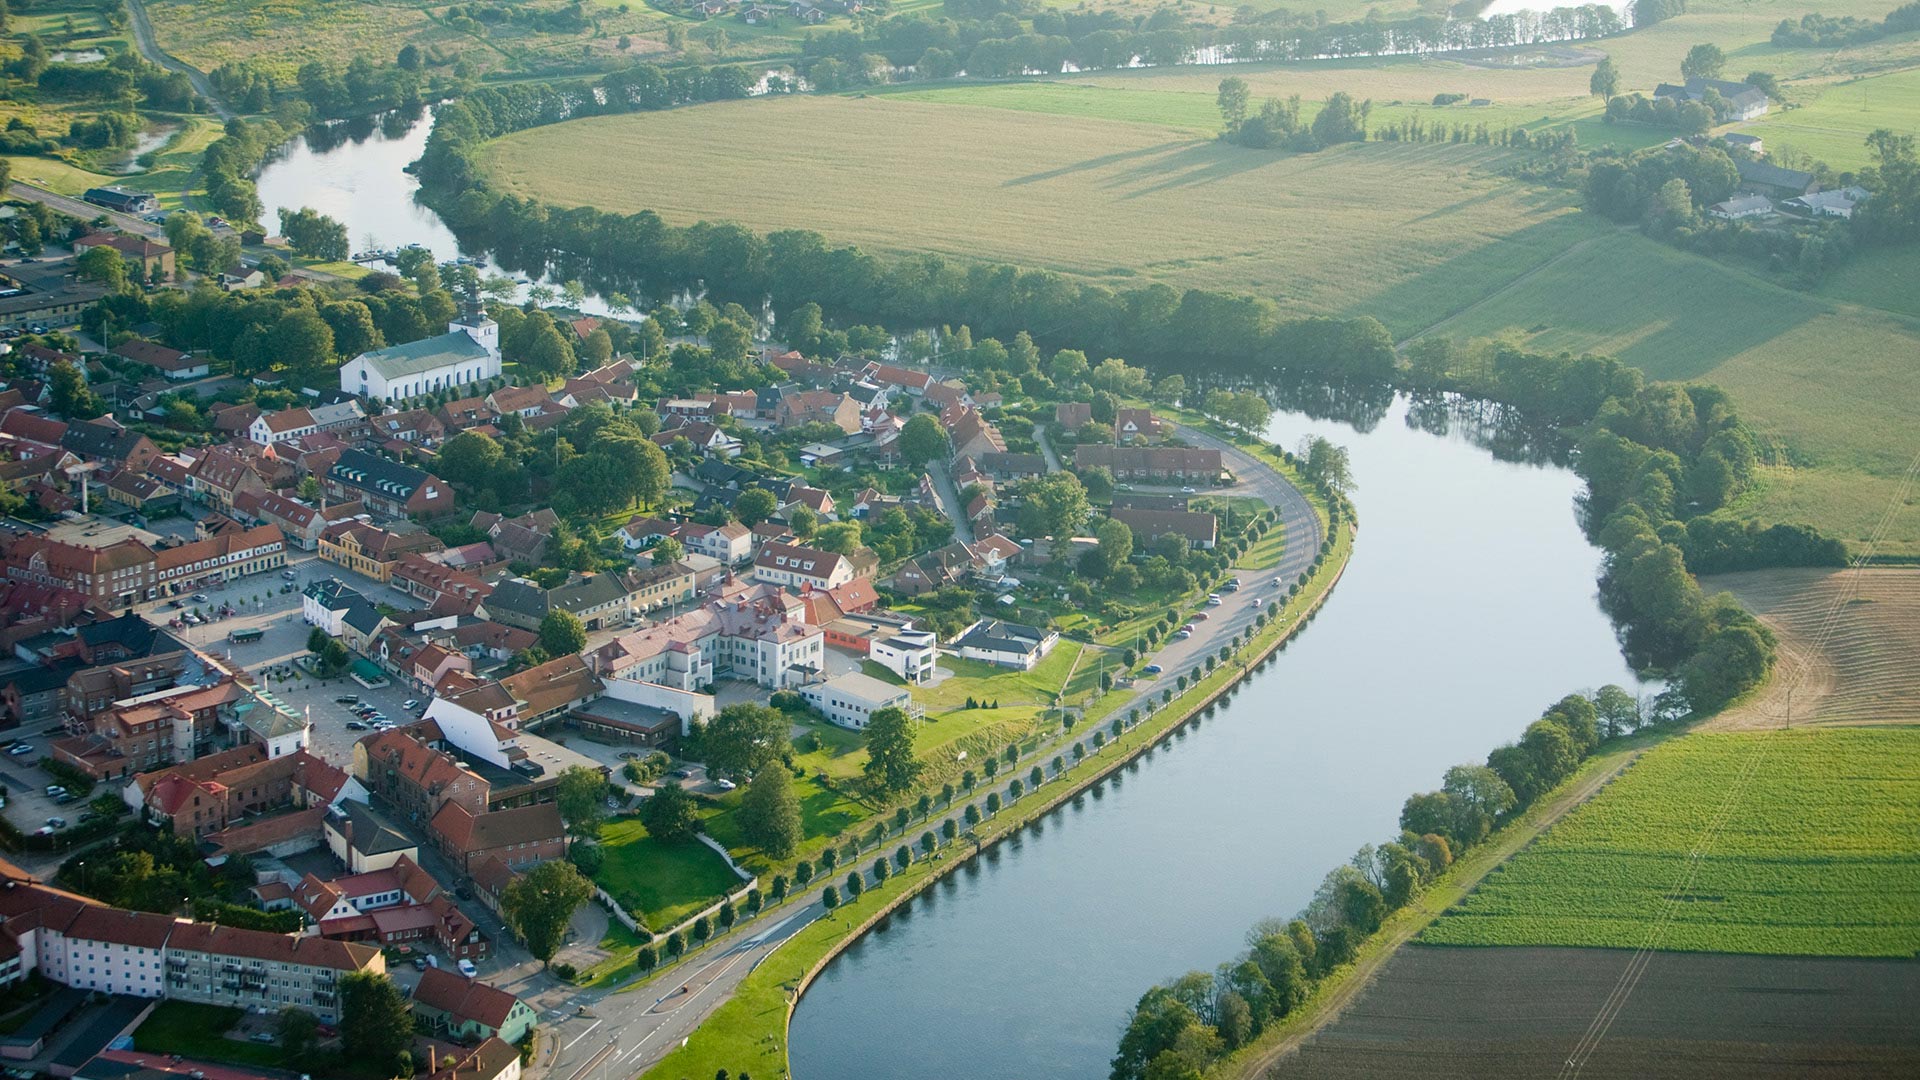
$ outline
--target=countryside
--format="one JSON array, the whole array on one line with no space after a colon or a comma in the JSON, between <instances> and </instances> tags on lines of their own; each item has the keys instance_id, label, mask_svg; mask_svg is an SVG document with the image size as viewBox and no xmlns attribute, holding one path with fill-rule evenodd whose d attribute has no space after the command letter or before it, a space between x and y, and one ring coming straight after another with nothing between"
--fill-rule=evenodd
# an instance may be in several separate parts
<instances>
[{"instance_id":1,"label":"countryside","mask_svg":"<svg viewBox=\"0 0 1920 1080\"><path fill-rule=\"evenodd\" d=\"M1859 0L1247 4L1232 8L1155 0L311 0L0 0L0 606L12 651L0 670L0 946L0 1030L20 1075L477 1080L1046 1076L1146 1080L1336 1076L1909 1077L1920 1062L1920 681L1920 4Z\"/></svg>"}]
</instances>

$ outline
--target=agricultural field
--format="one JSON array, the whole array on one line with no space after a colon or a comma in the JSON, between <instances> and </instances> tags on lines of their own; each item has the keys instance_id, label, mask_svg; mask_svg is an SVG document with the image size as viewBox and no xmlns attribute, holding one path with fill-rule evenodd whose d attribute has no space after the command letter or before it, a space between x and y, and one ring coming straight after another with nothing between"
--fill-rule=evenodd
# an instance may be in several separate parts
<instances>
[{"instance_id":1,"label":"agricultural field","mask_svg":"<svg viewBox=\"0 0 1920 1080\"><path fill-rule=\"evenodd\" d=\"M1664 954L1655 955L1604 1037L1580 1066L1581 1077L1647 1080L1803 1080L1810 1077L1909 1077L1920 1069L1920 1049L1911 1020L1911 1003L1920 992L1920 964L1888 960ZM1371 986L1334 1021L1265 1074L1274 1080L1355 1080L1385 1076L1417 1076L1434 1080L1513 1080L1570 1074L1566 1064L1614 989L1632 954L1618 950L1551 948L1470 949L1408 945L1389 961Z\"/></svg>"},{"instance_id":2,"label":"agricultural field","mask_svg":"<svg viewBox=\"0 0 1920 1080\"><path fill-rule=\"evenodd\" d=\"M1464 339L1518 329L1535 348L1612 353L1661 379L1712 381L1732 394L1745 420L1781 450L1782 466L1766 471L1759 488L1734 509L1738 515L1762 521L1813 522L1853 545L1866 540L1897 490L1899 477L1920 450L1920 432L1911 423L1911 401L1920 400L1920 369L1907 360L1920 349L1920 320L1846 301L1839 285L1823 296L1782 288L1750 273L1649 240L1628 230L1571 247L1551 262L1427 330ZM1883 553L1920 554L1920 517L1907 513L1881 548ZM1862 303L1897 289L1850 285ZM1897 254L1906 267L1915 264L1911 251Z\"/></svg>"},{"instance_id":3,"label":"agricultural field","mask_svg":"<svg viewBox=\"0 0 1920 1080\"><path fill-rule=\"evenodd\" d=\"M676 224L723 216L759 229L814 228L832 239L886 251L933 251L960 259L997 259L1056 269L1119 285L1150 282L1259 291L1304 314L1374 309L1390 324L1417 329L1606 227L1577 213L1569 192L1536 190L1498 174L1510 152L1474 145L1352 144L1307 156L1249 152L1164 126L874 96L862 98L804 97L724 103L658 113L596 118L517 133L487 148L487 169L504 188L568 205L591 204L610 211L654 210ZM834 192L833 197L792 198L793 191ZM610 168L624 177L618 186L599 181ZM779 162L775 183L766 163Z\"/></svg>"},{"instance_id":4,"label":"agricultural field","mask_svg":"<svg viewBox=\"0 0 1920 1080\"><path fill-rule=\"evenodd\" d=\"M1757 694L1715 717L1708 726L1717 731L1809 724L1850 725L1920 723L1920 667L1912 659L1920 654L1920 567L1869 567L1854 571L1813 568L1754 571L1703 578L1701 587L1711 592L1727 591L1772 629L1780 645L1773 678Z\"/></svg>"},{"instance_id":5,"label":"agricultural field","mask_svg":"<svg viewBox=\"0 0 1920 1080\"><path fill-rule=\"evenodd\" d=\"M1513 857L1463 901L1422 933L1423 943L1440 945L1545 945L1813 956L1912 957L1920 948L1920 727L1691 734L1651 750L1606 789Z\"/></svg>"},{"instance_id":6,"label":"agricultural field","mask_svg":"<svg viewBox=\"0 0 1920 1080\"><path fill-rule=\"evenodd\" d=\"M1739 126L1739 130L1763 137L1771 155L1790 150L1842 169L1855 169L1872 163L1863 141L1877 127L1908 133L1920 130L1920 67L1884 74L1795 84L1795 96L1808 98L1790 108L1773 112L1761 120Z\"/></svg>"}]
</instances>

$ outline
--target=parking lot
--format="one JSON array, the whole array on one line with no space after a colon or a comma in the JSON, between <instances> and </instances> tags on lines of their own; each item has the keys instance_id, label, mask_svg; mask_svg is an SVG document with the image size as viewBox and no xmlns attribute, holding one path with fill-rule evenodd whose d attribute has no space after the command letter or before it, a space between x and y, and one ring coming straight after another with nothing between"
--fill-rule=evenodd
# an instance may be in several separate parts
<instances>
[{"instance_id":1,"label":"parking lot","mask_svg":"<svg viewBox=\"0 0 1920 1080\"><path fill-rule=\"evenodd\" d=\"M34 728L22 729L11 736L34 749L30 753L17 756L9 753L0 757L0 781L7 789L5 816L20 832L31 833L46 825L49 817L59 817L74 825L87 810L86 800L78 799L62 804L45 794L45 788L58 782L36 764L46 753L52 737L43 735L42 730L51 730L51 724ZM117 794L118 788L98 785L89 798L110 790Z\"/></svg>"}]
</instances>

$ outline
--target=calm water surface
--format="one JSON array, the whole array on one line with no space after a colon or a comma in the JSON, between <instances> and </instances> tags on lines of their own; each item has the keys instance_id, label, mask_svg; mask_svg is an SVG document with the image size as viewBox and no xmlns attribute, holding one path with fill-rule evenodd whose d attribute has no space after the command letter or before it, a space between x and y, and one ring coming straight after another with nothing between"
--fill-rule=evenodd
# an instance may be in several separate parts
<instances>
[{"instance_id":1,"label":"calm water surface","mask_svg":"<svg viewBox=\"0 0 1920 1080\"><path fill-rule=\"evenodd\" d=\"M1391 837L1405 795L1436 786L1446 766L1480 759L1567 691L1632 680L1593 594L1599 553L1580 536L1573 506L1580 482L1564 468L1500 461L1469 439L1410 428L1404 400L1364 430L1290 411L1277 414L1268 438L1285 446L1317 433L1350 447L1363 532L1343 584L1312 626L1214 713L1171 744L937 886L831 965L801 1003L791 1029L793 1070L800 1080L901 1077L971 1080L1102 1079L1126 1009L1150 983L1228 959L1257 918L1296 913L1325 873L1363 843ZM257 179L270 223L280 207L310 206L346 223L354 248L426 244L443 260L460 253L451 231L412 197L415 183L402 168L420 155L429 121L363 125L347 139L296 142Z\"/></svg>"},{"instance_id":2,"label":"calm water surface","mask_svg":"<svg viewBox=\"0 0 1920 1080\"><path fill-rule=\"evenodd\" d=\"M961 1080L1104 1077L1126 1009L1152 982L1228 959L1254 920L1297 912L1326 872L1364 843L1392 837L1405 795L1436 786L1446 766L1481 759L1568 690L1633 681L1593 593L1598 556L1577 529L1573 500L1581 485L1566 469L1501 462L1465 440L1409 429L1402 401L1369 433L1295 413L1278 414L1268 438L1291 447L1305 434L1322 434L1351 448L1362 531L1350 568L1327 607L1301 637L1209 719L1133 769L941 884L829 966L794 1014L791 1055L798 1080L909 1076Z\"/></svg>"}]
</instances>

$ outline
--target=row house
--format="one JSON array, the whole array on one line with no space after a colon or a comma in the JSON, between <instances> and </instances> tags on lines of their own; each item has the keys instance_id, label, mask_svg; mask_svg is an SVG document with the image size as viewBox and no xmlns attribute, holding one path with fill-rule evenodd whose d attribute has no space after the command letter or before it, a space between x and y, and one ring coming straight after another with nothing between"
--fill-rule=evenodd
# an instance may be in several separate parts
<instances>
[{"instance_id":1,"label":"row house","mask_svg":"<svg viewBox=\"0 0 1920 1080\"><path fill-rule=\"evenodd\" d=\"M319 539L329 524L351 518L364 511L359 502L338 503L317 507L276 492L261 494L247 492L236 496L232 505L233 515L240 520L278 527L289 545L304 551L318 551Z\"/></svg>"},{"instance_id":2,"label":"row house","mask_svg":"<svg viewBox=\"0 0 1920 1080\"><path fill-rule=\"evenodd\" d=\"M102 610L123 610L138 602L156 597L155 553L137 540L130 539L100 547L87 547L49 539L40 533L18 536L6 547L5 558L7 577L12 581L44 585L77 593Z\"/></svg>"},{"instance_id":3,"label":"row house","mask_svg":"<svg viewBox=\"0 0 1920 1080\"><path fill-rule=\"evenodd\" d=\"M566 856L566 828L556 803L546 802L475 814L460 802L447 801L427 825L442 854L463 871L468 872L482 859L497 858L513 871L523 872L544 862Z\"/></svg>"},{"instance_id":4,"label":"row house","mask_svg":"<svg viewBox=\"0 0 1920 1080\"><path fill-rule=\"evenodd\" d=\"M385 973L384 957L376 947L204 923L117 908L43 885L9 865L0 892L0 938L21 961L22 974L32 971L53 982L80 990L219 1005L268 1014L290 1007L308 1011L329 1024L340 1018L339 980L351 972Z\"/></svg>"},{"instance_id":5,"label":"row house","mask_svg":"<svg viewBox=\"0 0 1920 1080\"><path fill-rule=\"evenodd\" d=\"M70 424L60 440L61 447L88 461L100 462L136 472L143 472L150 461L160 453L156 445L143 435L103 419Z\"/></svg>"},{"instance_id":6,"label":"row house","mask_svg":"<svg viewBox=\"0 0 1920 1080\"><path fill-rule=\"evenodd\" d=\"M197 500L224 510L231 510L237 497L244 492L258 496L268 494L272 488L261 476L254 463L232 446L214 446L194 462L189 473L189 491Z\"/></svg>"},{"instance_id":7,"label":"row house","mask_svg":"<svg viewBox=\"0 0 1920 1080\"><path fill-rule=\"evenodd\" d=\"M1214 483L1222 478L1224 471L1221 452L1216 449L1152 446L1079 445L1075 450L1075 469L1080 470L1095 467L1106 467L1116 480L1181 481Z\"/></svg>"},{"instance_id":8,"label":"row house","mask_svg":"<svg viewBox=\"0 0 1920 1080\"><path fill-rule=\"evenodd\" d=\"M390 582L392 586L420 600L431 610L440 614L472 615L491 592L493 588L474 575L434 561L415 553L406 553L391 567Z\"/></svg>"},{"instance_id":9,"label":"row house","mask_svg":"<svg viewBox=\"0 0 1920 1080\"><path fill-rule=\"evenodd\" d=\"M321 533L318 544L320 556L324 559L383 583L389 583L394 567L408 554L418 555L439 549L440 542L424 530L412 526L384 529L360 519L350 519L328 525Z\"/></svg>"},{"instance_id":10,"label":"row house","mask_svg":"<svg viewBox=\"0 0 1920 1080\"><path fill-rule=\"evenodd\" d=\"M231 582L243 577L279 569L286 565L286 541L278 526L268 524L159 550L155 555L155 577L157 585L163 594L175 594L211 584Z\"/></svg>"},{"instance_id":11,"label":"row house","mask_svg":"<svg viewBox=\"0 0 1920 1080\"><path fill-rule=\"evenodd\" d=\"M435 946L455 959L482 960L489 954L488 940L433 877L403 853L391 866L323 881L309 872L294 890L293 905L307 915L311 932L332 940L373 943L385 948Z\"/></svg>"}]
</instances>

